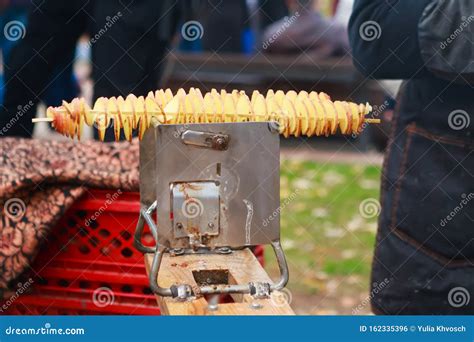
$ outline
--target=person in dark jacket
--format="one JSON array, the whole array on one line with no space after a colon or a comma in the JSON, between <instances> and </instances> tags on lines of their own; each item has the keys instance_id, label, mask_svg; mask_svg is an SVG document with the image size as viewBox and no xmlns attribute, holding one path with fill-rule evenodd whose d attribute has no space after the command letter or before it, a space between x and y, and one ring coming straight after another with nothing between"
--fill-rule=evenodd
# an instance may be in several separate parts
<instances>
[{"instance_id":1,"label":"person in dark jacket","mask_svg":"<svg viewBox=\"0 0 474 342\"><path fill-rule=\"evenodd\" d=\"M349 30L355 65L368 77L380 79L406 79L400 91L382 177L381 212L372 272L372 309L378 314L474 314L474 50L473 46L474 4L473 0L356 0Z\"/></svg>"}]
</instances>

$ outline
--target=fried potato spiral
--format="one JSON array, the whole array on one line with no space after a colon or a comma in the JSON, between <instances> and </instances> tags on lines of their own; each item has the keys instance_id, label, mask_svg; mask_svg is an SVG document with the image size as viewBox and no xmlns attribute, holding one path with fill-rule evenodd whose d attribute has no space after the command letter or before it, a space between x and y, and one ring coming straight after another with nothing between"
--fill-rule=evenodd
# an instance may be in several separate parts
<instances>
[{"instance_id":1,"label":"fried potato spiral","mask_svg":"<svg viewBox=\"0 0 474 342\"><path fill-rule=\"evenodd\" d=\"M342 101L332 101L328 94L302 91L298 93L294 91L285 92L269 90L265 96L255 90L250 97L243 91L235 90L231 92L213 90L203 95L199 89L192 88L187 92L180 88L174 95L169 89L151 92L145 97L131 94L126 97L98 98L92 108L81 98L76 98L69 103L64 101L60 107L48 107L47 115L56 131L71 138L81 138L83 123L98 128L99 138L103 141L107 127L113 128L115 139L119 141L122 131L127 140L131 140L133 131L137 129L140 140L151 124L175 124L268 121L277 121L280 125L280 133L286 137L293 136L329 136L339 132L347 135L360 133L367 121L366 116L372 109L369 104L358 104Z\"/></svg>"}]
</instances>

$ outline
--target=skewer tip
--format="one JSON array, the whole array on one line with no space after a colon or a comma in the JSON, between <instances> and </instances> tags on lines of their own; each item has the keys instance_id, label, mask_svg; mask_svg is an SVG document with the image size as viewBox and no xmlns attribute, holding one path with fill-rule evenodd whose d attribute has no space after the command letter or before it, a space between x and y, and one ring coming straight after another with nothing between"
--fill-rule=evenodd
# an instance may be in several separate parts
<instances>
[{"instance_id":1,"label":"skewer tip","mask_svg":"<svg viewBox=\"0 0 474 342\"><path fill-rule=\"evenodd\" d=\"M53 122L53 118L43 117L45 118L33 118L32 121L33 123L46 122Z\"/></svg>"},{"instance_id":2,"label":"skewer tip","mask_svg":"<svg viewBox=\"0 0 474 342\"><path fill-rule=\"evenodd\" d=\"M381 119L366 118L365 121L366 123L371 124L381 124Z\"/></svg>"}]
</instances>

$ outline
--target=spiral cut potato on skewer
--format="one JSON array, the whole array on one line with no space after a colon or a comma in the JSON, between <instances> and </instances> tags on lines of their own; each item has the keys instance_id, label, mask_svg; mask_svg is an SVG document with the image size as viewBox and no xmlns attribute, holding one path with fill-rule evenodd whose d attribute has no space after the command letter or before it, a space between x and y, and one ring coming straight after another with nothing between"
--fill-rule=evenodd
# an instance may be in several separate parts
<instances>
[{"instance_id":1,"label":"spiral cut potato on skewer","mask_svg":"<svg viewBox=\"0 0 474 342\"><path fill-rule=\"evenodd\" d=\"M104 139L106 128L113 127L115 139L119 141L122 130L126 140L131 140L133 131L138 130L140 140L148 128L153 125L162 124L216 123L228 122L275 121L280 124L280 133L286 136L329 136L339 132L343 134L359 134L366 123L375 123L378 121L365 118L372 109L370 105L358 104L342 101L332 101L328 94L302 91L298 93L294 91L286 92L269 90L265 96L255 90L250 98L242 91L235 90L229 93L224 90L218 91L214 89L203 95L199 89L191 88L187 93L180 88L175 95L168 89L151 92L145 97L131 94L126 97L99 98L91 109L83 99L76 98L70 103L63 101L61 107L48 107L46 120L51 121L56 131L71 138L81 138L83 123L98 128L100 140Z\"/></svg>"}]
</instances>

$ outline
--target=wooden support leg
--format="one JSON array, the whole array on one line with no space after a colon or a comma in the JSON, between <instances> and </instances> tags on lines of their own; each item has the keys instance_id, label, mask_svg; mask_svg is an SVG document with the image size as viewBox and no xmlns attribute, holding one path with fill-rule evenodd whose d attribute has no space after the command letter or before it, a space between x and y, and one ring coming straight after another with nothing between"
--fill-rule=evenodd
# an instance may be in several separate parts
<instances>
[{"instance_id":1,"label":"wooden support leg","mask_svg":"<svg viewBox=\"0 0 474 342\"><path fill-rule=\"evenodd\" d=\"M209 285L226 283L231 284L247 284L251 282L271 282L269 277L253 254L248 248L225 255L217 254L201 254L176 256L164 255L160 269L158 283L163 287L184 283L194 286L204 283ZM210 310L208 300L203 297L185 302L181 302L169 297L156 297L163 315L295 315L286 300L285 294L280 292L274 292L270 298L257 300L248 295L232 295L233 303L226 303L218 304L217 310ZM153 259L153 254L145 254L145 262L148 273Z\"/></svg>"}]
</instances>

